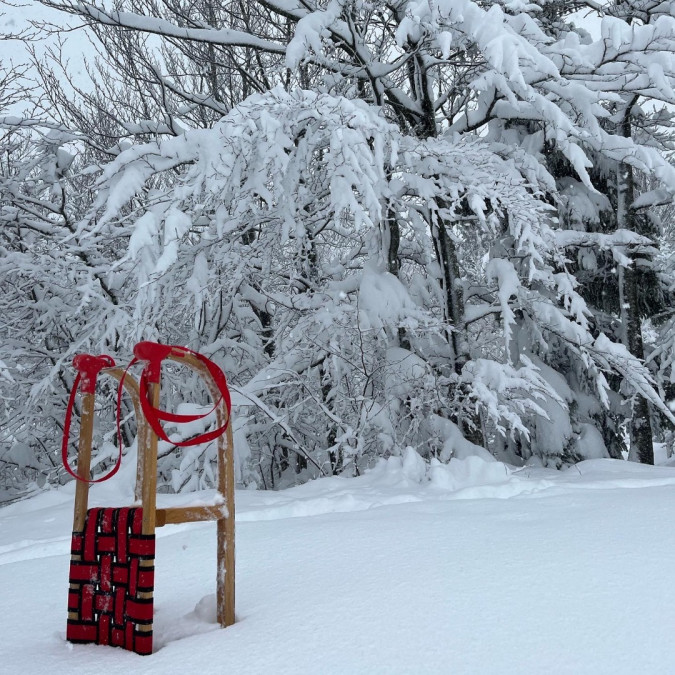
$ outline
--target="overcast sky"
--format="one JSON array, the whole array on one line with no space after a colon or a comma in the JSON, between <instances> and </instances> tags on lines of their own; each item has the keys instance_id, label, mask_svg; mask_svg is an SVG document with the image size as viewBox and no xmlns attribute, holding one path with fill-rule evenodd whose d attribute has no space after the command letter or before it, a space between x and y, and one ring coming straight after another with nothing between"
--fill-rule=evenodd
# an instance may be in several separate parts
<instances>
[{"instance_id":1,"label":"overcast sky","mask_svg":"<svg viewBox=\"0 0 675 675\"><path fill-rule=\"evenodd\" d=\"M0 19L0 34L7 35L17 33L31 28L30 20L45 20L64 27L78 25L78 21L63 13L46 8L34 0L28 0L22 4L12 6L0 5L2 12ZM85 88L87 77L83 66L86 55L91 55L93 49L87 38L85 30L82 29L63 33L64 47L64 55L69 61L69 71L75 79L82 78L82 84ZM29 59L25 46L21 40L7 39L0 42L0 61L4 67L26 63ZM576 22L597 37L600 33L600 20L585 10L576 14ZM37 53L42 54L49 45L55 43L54 37L36 43ZM14 3L22 2L22 0L7 0ZM13 115L19 111L11 111Z\"/></svg>"}]
</instances>

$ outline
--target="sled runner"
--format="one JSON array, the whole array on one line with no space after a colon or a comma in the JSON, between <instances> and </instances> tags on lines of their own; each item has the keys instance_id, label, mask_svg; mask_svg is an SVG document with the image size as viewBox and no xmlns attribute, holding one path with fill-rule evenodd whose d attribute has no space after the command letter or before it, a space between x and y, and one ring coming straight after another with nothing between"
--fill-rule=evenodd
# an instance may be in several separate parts
<instances>
[{"instance_id":1,"label":"sled runner","mask_svg":"<svg viewBox=\"0 0 675 675\"><path fill-rule=\"evenodd\" d=\"M230 396L223 372L203 355L181 347L141 341L134 349L134 359L126 370L116 366L109 356L78 355L73 361L77 376L69 402L62 448L63 461L69 473L78 479L76 487L69 582L67 640L71 642L90 642L122 647L140 654L150 654L152 650L155 542L155 529L166 524L217 520L217 618L222 628L234 623L235 564L234 547L234 470ZM217 428L187 441L171 442L178 447L216 440L218 470L216 499L212 505L156 509L157 464L158 439L169 441L161 422L187 423L201 419L209 415L176 415L159 409L161 366L167 359L190 367L202 377L214 402ZM89 484L106 480L116 473L121 463L121 437L119 441L120 454L114 467L108 474L96 480L90 480L96 382L100 374L118 381L117 421L119 437L122 390L130 395L136 415L138 456L135 496L136 505L130 507L88 509ZM67 458L68 438L73 406L78 388L81 394L81 413L77 473L70 468ZM144 365L139 381L129 374L129 368L138 362Z\"/></svg>"}]
</instances>

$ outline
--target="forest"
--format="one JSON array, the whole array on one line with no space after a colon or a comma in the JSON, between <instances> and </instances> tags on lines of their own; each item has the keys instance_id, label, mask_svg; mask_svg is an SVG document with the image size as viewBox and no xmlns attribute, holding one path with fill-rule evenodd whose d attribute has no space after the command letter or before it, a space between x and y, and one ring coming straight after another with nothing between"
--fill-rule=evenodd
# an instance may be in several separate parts
<instances>
[{"instance_id":1,"label":"forest","mask_svg":"<svg viewBox=\"0 0 675 675\"><path fill-rule=\"evenodd\" d=\"M64 413L74 377L71 361L78 352L105 353L124 361L140 339L186 346L214 360L225 372L232 393L237 485L276 490L323 476L360 476L380 459L416 454L429 463L489 455L508 465L563 468L588 459L611 458L653 465L655 444L673 454L675 438L675 0L38 0L50 16L3 38L24 41L28 60L1 63L0 85L0 496L3 500L69 480L59 458ZM183 449L161 442L158 481L165 492L185 492L212 487L215 448ZM94 471L105 471L118 453L114 424L116 391L111 385L99 391ZM175 410L209 407L209 396L177 367L162 386L163 407ZM123 444L133 448L137 429L130 402L123 399ZM67 57L66 42L79 34L83 66Z\"/></svg>"}]
</instances>

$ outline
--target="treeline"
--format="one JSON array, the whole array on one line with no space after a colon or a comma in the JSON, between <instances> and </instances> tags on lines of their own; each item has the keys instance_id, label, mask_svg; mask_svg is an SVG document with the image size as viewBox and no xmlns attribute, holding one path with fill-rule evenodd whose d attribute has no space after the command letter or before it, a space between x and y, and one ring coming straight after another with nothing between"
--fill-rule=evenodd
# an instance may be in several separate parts
<instances>
[{"instance_id":1,"label":"treeline","mask_svg":"<svg viewBox=\"0 0 675 675\"><path fill-rule=\"evenodd\" d=\"M74 76L55 45L24 70L5 70L1 84L0 265L0 482L7 491L22 492L33 482L66 480L57 459L63 412L73 378L69 362L81 350L125 356L141 338L186 345L216 360L226 371L234 393L238 481L270 489L327 474L357 475L379 458L413 447L424 457L446 461L485 449L503 461L560 467L586 458L611 457L654 463L654 442L673 446L675 327L673 114L675 75L675 3L638 0L604 2L427 0L382 3L359 0L119 0L115 3L41 0L87 32L92 53L88 77ZM166 443L160 462L161 483L173 491L202 488L212 481L213 452L182 454ZM103 469L115 453L110 391L101 391L96 466ZM167 374L163 405L176 408L189 390L192 404L208 402L179 372ZM125 400L124 442L132 446L136 425ZM45 37L55 28L42 24L26 40Z\"/></svg>"}]
</instances>

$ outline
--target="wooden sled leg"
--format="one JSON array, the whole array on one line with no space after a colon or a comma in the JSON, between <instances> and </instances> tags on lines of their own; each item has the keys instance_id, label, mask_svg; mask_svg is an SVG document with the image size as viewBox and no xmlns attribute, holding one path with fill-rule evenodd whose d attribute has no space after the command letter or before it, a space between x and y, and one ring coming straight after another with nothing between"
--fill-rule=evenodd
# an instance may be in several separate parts
<instances>
[{"instance_id":1,"label":"wooden sled leg","mask_svg":"<svg viewBox=\"0 0 675 675\"><path fill-rule=\"evenodd\" d=\"M217 526L217 621L223 628L235 623L235 536L234 465L232 424L227 427L226 436L221 436L218 440L218 491L225 501L226 512L225 516L218 519Z\"/></svg>"},{"instance_id":2,"label":"wooden sled leg","mask_svg":"<svg viewBox=\"0 0 675 675\"><path fill-rule=\"evenodd\" d=\"M156 505L157 471L158 438L154 431L147 424L146 433L146 441L141 449L143 454L139 461L142 466L142 479L141 492L143 513L142 532L145 536L154 536L156 527ZM149 383L149 397L153 406L159 406L160 396L160 382ZM141 569L154 570L154 559L150 560L141 560L139 564ZM154 589L141 593L140 597L147 602L152 602L154 598ZM152 623L138 626L139 632L152 635L153 627Z\"/></svg>"},{"instance_id":3,"label":"wooden sled leg","mask_svg":"<svg viewBox=\"0 0 675 675\"><path fill-rule=\"evenodd\" d=\"M78 474L86 480L90 479L91 459L95 405L95 393L83 393L81 404L81 418L78 448L78 463L77 468ZM89 482L76 480L73 525L73 541L78 533L83 533L88 509ZM68 621L80 621L79 605L69 601ZM77 562L81 560L81 554L76 552L77 548L74 540L71 555L71 562ZM79 591L79 584L71 584L69 586L71 591L75 592Z\"/></svg>"}]
</instances>

